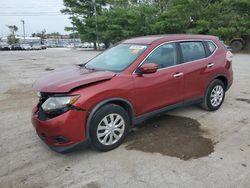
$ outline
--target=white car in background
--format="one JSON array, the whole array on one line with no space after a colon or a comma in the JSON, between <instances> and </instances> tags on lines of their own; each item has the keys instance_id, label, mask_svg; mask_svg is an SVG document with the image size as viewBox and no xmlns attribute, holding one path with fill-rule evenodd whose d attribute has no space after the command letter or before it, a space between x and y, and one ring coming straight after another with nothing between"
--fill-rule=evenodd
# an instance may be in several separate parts
<instances>
[{"instance_id":1,"label":"white car in background","mask_svg":"<svg viewBox=\"0 0 250 188\"><path fill-rule=\"evenodd\" d=\"M0 45L0 50L10 50L11 48L12 47L8 44L4 42L1 42Z\"/></svg>"},{"instance_id":2,"label":"white car in background","mask_svg":"<svg viewBox=\"0 0 250 188\"><path fill-rule=\"evenodd\" d=\"M75 45L72 43L71 43L67 45L67 48L75 48Z\"/></svg>"},{"instance_id":3,"label":"white car in background","mask_svg":"<svg viewBox=\"0 0 250 188\"><path fill-rule=\"evenodd\" d=\"M35 50L41 50L42 48L41 44L33 44L32 49Z\"/></svg>"},{"instance_id":4,"label":"white car in background","mask_svg":"<svg viewBox=\"0 0 250 188\"><path fill-rule=\"evenodd\" d=\"M94 43L85 42L82 44L82 48L93 48L94 47Z\"/></svg>"},{"instance_id":5,"label":"white car in background","mask_svg":"<svg viewBox=\"0 0 250 188\"><path fill-rule=\"evenodd\" d=\"M32 48L30 44L22 44L20 45L23 50L31 50Z\"/></svg>"}]
</instances>

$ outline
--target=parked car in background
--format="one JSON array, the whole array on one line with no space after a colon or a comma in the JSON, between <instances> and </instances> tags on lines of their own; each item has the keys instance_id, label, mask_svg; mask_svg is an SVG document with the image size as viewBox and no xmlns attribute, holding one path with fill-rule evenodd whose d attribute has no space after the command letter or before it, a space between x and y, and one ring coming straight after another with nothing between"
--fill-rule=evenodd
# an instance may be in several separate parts
<instances>
[{"instance_id":1,"label":"parked car in background","mask_svg":"<svg viewBox=\"0 0 250 188\"><path fill-rule=\"evenodd\" d=\"M55 48L57 46L55 44L47 43L45 44L46 48Z\"/></svg>"},{"instance_id":2,"label":"parked car in background","mask_svg":"<svg viewBox=\"0 0 250 188\"><path fill-rule=\"evenodd\" d=\"M32 47L33 50L41 50L42 48L41 44L33 44Z\"/></svg>"},{"instance_id":3,"label":"parked car in background","mask_svg":"<svg viewBox=\"0 0 250 188\"><path fill-rule=\"evenodd\" d=\"M20 44L20 46L22 49L23 50L31 50L32 49L30 45L31 44Z\"/></svg>"},{"instance_id":4,"label":"parked car in background","mask_svg":"<svg viewBox=\"0 0 250 188\"><path fill-rule=\"evenodd\" d=\"M93 48L94 46L94 44L93 43L85 42L82 44L82 48Z\"/></svg>"},{"instance_id":5,"label":"parked car in background","mask_svg":"<svg viewBox=\"0 0 250 188\"><path fill-rule=\"evenodd\" d=\"M90 43L86 42L85 41L82 45L82 48L90 48L91 47Z\"/></svg>"},{"instance_id":6,"label":"parked car in background","mask_svg":"<svg viewBox=\"0 0 250 188\"><path fill-rule=\"evenodd\" d=\"M226 92L233 83L232 53L228 51L217 37L202 35L163 35L161 36L146 36L125 40L92 59L87 63L65 67L51 73L37 80L33 85L34 90L38 92L39 102L32 110L32 122L40 138L55 151L62 152L70 149L80 144L91 145L101 151L109 151L119 146L124 140L130 128L135 125L141 123L147 119L171 109L185 105L197 103L209 111L215 111L220 108L224 100Z\"/></svg>"},{"instance_id":7,"label":"parked car in background","mask_svg":"<svg viewBox=\"0 0 250 188\"><path fill-rule=\"evenodd\" d=\"M41 47L41 49L47 49L46 45L42 44Z\"/></svg>"},{"instance_id":8,"label":"parked car in background","mask_svg":"<svg viewBox=\"0 0 250 188\"><path fill-rule=\"evenodd\" d=\"M11 46L11 50L22 50L22 49L21 45L16 43L17 44L12 44Z\"/></svg>"},{"instance_id":9,"label":"parked car in background","mask_svg":"<svg viewBox=\"0 0 250 188\"><path fill-rule=\"evenodd\" d=\"M12 47L8 44L3 42L4 43L0 43L0 50L10 50L11 48Z\"/></svg>"},{"instance_id":10,"label":"parked car in background","mask_svg":"<svg viewBox=\"0 0 250 188\"><path fill-rule=\"evenodd\" d=\"M238 52L245 48L248 44L247 44L249 41L248 42L249 36L242 36L238 35L238 36L233 37L235 38L228 39L224 42L229 46L230 46L230 49L234 52Z\"/></svg>"},{"instance_id":11,"label":"parked car in background","mask_svg":"<svg viewBox=\"0 0 250 188\"><path fill-rule=\"evenodd\" d=\"M64 44L62 43L58 43L57 45L56 43L56 48L63 48L64 46Z\"/></svg>"},{"instance_id":12,"label":"parked car in background","mask_svg":"<svg viewBox=\"0 0 250 188\"><path fill-rule=\"evenodd\" d=\"M225 44L225 42L221 40L220 39L221 42L228 51L232 52L233 50L229 45Z\"/></svg>"},{"instance_id":13,"label":"parked car in background","mask_svg":"<svg viewBox=\"0 0 250 188\"><path fill-rule=\"evenodd\" d=\"M67 48L74 48L75 47L73 43L69 44L68 43Z\"/></svg>"},{"instance_id":14,"label":"parked car in background","mask_svg":"<svg viewBox=\"0 0 250 188\"><path fill-rule=\"evenodd\" d=\"M100 43L99 45L99 49L105 49L106 48L104 43Z\"/></svg>"}]
</instances>

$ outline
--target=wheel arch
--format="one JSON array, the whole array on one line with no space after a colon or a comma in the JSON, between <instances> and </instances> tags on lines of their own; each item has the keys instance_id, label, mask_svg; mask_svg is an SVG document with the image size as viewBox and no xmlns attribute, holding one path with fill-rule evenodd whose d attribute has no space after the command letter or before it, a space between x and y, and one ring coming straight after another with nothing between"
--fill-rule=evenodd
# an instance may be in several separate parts
<instances>
[{"instance_id":1,"label":"wheel arch","mask_svg":"<svg viewBox=\"0 0 250 188\"><path fill-rule=\"evenodd\" d=\"M207 82L206 88L205 88L203 96L205 96L207 92L207 90L211 82L212 82L216 79L221 80L225 86L226 91L229 89L228 80L227 76L223 74L218 74L214 76Z\"/></svg>"},{"instance_id":2,"label":"wheel arch","mask_svg":"<svg viewBox=\"0 0 250 188\"><path fill-rule=\"evenodd\" d=\"M239 41L244 45L245 44L245 40L242 38L232 38L234 39L230 40L229 45L231 45L231 43L235 41Z\"/></svg>"},{"instance_id":3,"label":"wheel arch","mask_svg":"<svg viewBox=\"0 0 250 188\"><path fill-rule=\"evenodd\" d=\"M224 85L226 90L227 90L228 86L228 80L226 76L224 75L220 75L216 76L213 80L217 79L222 81Z\"/></svg>"},{"instance_id":4,"label":"wheel arch","mask_svg":"<svg viewBox=\"0 0 250 188\"><path fill-rule=\"evenodd\" d=\"M94 115L97 111L99 109L105 105L110 104L115 104L120 106L126 110L129 116L131 126L132 125L134 124L135 115L133 105L127 100L123 98L118 98L118 97L116 98L112 98L106 99L96 104L94 108L90 111L87 121L86 128L86 132L87 138L90 142L90 136L89 129L90 131L91 120Z\"/></svg>"}]
</instances>

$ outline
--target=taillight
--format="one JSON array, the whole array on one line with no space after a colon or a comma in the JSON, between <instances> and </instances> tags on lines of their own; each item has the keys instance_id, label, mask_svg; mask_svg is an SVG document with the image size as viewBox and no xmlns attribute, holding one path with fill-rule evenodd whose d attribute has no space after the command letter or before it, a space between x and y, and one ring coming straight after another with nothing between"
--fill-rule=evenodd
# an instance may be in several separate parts
<instances>
[{"instance_id":1,"label":"taillight","mask_svg":"<svg viewBox=\"0 0 250 188\"><path fill-rule=\"evenodd\" d=\"M226 67L228 70L231 66L232 61L233 57L233 54L229 51L227 51L226 56L227 64L226 62Z\"/></svg>"},{"instance_id":2,"label":"taillight","mask_svg":"<svg viewBox=\"0 0 250 188\"><path fill-rule=\"evenodd\" d=\"M226 56L226 58L228 62L232 62L233 56L233 54L229 51L227 51Z\"/></svg>"}]
</instances>

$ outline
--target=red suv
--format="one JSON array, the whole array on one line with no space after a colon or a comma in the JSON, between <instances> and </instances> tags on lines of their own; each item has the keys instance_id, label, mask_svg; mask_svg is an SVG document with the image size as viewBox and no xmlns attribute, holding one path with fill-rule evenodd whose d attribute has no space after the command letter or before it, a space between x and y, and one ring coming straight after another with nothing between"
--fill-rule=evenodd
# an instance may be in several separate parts
<instances>
[{"instance_id":1,"label":"red suv","mask_svg":"<svg viewBox=\"0 0 250 188\"><path fill-rule=\"evenodd\" d=\"M59 69L37 80L33 86L40 98L39 102L34 108L32 114L32 121L37 133L41 139L55 151L63 152L81 144L90 144L100 151L107 151L113 149L121 144L124 140L130 127L142 122L151 117L177 107L187 104L200 103L203 108L210 111L215 111L222 105L226 92L233 82L232 55L224 46L217 37L201 35L163 35L161 36L146 36L126 40L107 50L84 64L73 65Z\"/></svg>"}]
</instances>

